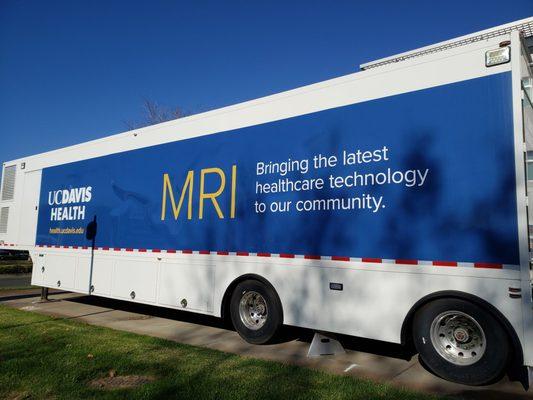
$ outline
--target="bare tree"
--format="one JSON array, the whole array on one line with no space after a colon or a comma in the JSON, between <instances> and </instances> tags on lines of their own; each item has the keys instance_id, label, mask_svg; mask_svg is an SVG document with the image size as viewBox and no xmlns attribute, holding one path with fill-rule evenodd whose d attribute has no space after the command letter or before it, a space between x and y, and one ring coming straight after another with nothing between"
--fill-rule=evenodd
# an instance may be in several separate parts
<instances>
[{"instance_id":1,"label":"bare tree","mask_svg":"<svg viewBox=\"0 0 533 400\"><path fill-rule=\"evenodd\" d=\"M142 107L143 111L141 119L136 121L124 121L124 123L128 129L136 129L184 117L188 114L178 107L171 107L161 106L153 100L144 97Z\"/></svg>"}]
</instances>

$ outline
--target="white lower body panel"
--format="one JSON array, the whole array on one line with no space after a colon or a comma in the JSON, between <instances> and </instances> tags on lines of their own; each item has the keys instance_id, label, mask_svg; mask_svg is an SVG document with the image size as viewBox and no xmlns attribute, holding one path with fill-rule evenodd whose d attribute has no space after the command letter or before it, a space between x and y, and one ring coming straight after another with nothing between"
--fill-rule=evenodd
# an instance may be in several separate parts
<instances>
[{"instance_id":1,"label":"white lower body panel","mask_svg":"<svg viewBox=\"0 0 533 400\"><path fill-rule=\"evenodd\" d=\"M284 324L397 343L400 343L402 325L411 308L424 296L443 291L459 291L479 297L497 308L514 328L520 340L523 341L521 300L510 298L509 287L520 287L519 271L455 267L437 267L429 265L402 265L318 260L207 255L100 251L94 251L91 279L91 250L36 249L41 252L32 251L32 257L35 262L31 284L83 293L88 293L91 284L96 295L219 316L225 292L234 280L245 275L258 275L270 282L278 294L282 303ZM342 283L343 290L330 290L330 283Z\"/></svg>"}]
</instances>

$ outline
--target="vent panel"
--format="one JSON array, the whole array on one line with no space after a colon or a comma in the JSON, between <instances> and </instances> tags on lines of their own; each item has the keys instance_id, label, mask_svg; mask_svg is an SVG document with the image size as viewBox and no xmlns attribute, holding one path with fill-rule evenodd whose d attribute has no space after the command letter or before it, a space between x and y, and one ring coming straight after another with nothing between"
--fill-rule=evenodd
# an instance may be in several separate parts
<instances>
[{"instance_id":1,"label":"vent panel","mask_svg":"<svg viewBox=\"0 0 533 400\"><path fill-rule=\"evenodd\" d=\"M9 214L9 207L4 207L0 208L0 234L4 234L7 233L8 220Z\"/></svg>"},{"instance_id":2,"label":"vent panel","mask_svg":"<svg viewBox=\"0 0 533 400\"><path fill-rule=\"evenodd\" d=\"M2 194L1 201L9 200L13 200L14 196L15 187L16 169L16 165L12 165L4 168L2 183Z\"/></svg>"}]
</instances>

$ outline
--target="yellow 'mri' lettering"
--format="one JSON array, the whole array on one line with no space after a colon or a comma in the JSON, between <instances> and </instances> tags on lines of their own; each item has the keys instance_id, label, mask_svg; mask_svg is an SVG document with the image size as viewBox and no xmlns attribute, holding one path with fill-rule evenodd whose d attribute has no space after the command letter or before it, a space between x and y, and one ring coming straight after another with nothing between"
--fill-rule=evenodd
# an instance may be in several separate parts
<instances>
[{"instance_id":1,"label":"yellow 'mri' lettering","mask_svg":"<svg viewBox=\"0 0 533 400\"><path fill-rule=\"evenodd\" d=\"M217 198L223 194L226 187L226 176L223 170L219 168L214 167L210 168L201 169L200 174L199 201L198 219L203 219L204 213L204 202L209 199L219 219L223 219L224 215ZM194 170L188 172L181 190L178 204L176 205L174 193L172 186L171 179L168 173L163 173L163 182L161 220L165 220L167 212L167 196L170 200L174 219L178 219L186 194L188 194L187 209L187 219L192 220L193 214ZM231 219L235 218L236 204L236 182L237 166L233 165L231 171L230 206L229 214ZM217 174L220 182L217 190L210 192L205 192L205 179L208 174Z\"/></svg>"}]
</instances>

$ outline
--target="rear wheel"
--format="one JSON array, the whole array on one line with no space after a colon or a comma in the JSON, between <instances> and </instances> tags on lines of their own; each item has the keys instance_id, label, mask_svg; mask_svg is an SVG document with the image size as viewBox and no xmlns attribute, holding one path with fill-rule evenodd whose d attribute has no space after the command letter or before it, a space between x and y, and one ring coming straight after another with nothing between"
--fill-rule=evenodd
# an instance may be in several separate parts
<instances>
[{"instance_id":1,"label":"rear wheel","mask_svg":"<svg viewBox=\"0 0 533 400\"><path fill-rule=\"evenodd\" d=\"M277 295L271 287L255 280L247 280L238 284L232 294L230 302L230 309L231 319L234 327L241 337L250 343L257 344L263 344L268 342L275 336L282 324L282 311L281 304Z\"/></svg>"},{"instance_id":2,"label":"rear wheel","mask_svg":"<svg viewBox=\"0 0 533 400\"><path fill-rule=\"evenodd\" d=\"M510 348L507 335L501 324L488 312L478 305L459 299L439 299L424 306L415 314L413 326L413 336L415 345L425 365L437 375L447 380L458 383L473 385L484 385L492 383L498 380L504 375L508 363Z\"/></svg>"}]
</instances>

